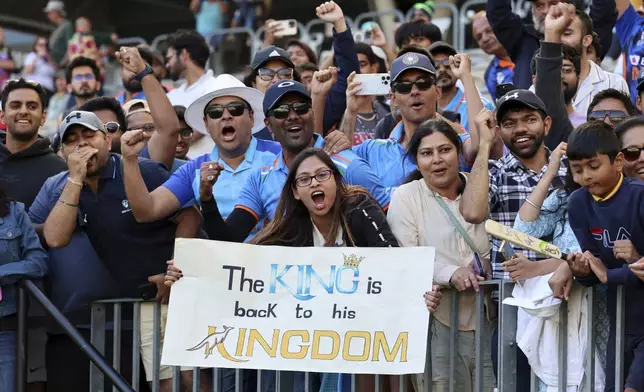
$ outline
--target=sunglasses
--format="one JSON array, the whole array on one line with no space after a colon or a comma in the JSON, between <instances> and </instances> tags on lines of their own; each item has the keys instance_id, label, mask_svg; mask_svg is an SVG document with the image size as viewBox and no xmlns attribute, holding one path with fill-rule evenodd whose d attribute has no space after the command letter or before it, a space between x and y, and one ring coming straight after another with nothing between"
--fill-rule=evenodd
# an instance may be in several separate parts
<instances>
[{"instance_id":1,"label":"sunglasses","mask_svg":"<svg viewBox=\"0 0 644 392\"><path fill-rule=\"evenodd\" d=\"M302 176L295 178L295 182L298 187L304 187L309 186L312 182L314 177L319 183L327 181L331 178L332 174L332 170L324 170L319 172L313 176Z\"/></svg>"},{"instance_id":2,"label":"sunglasses","mask_svg":"<svg viewBox=\"0 0 644 392\"><path fill-rule=\"evenodd\" d=\"M423 78L418 79L414 81L404 81L396 82L392 87L393 91L402 94L407 94L411 93L414 85L421 91L425 91L431 88L435 83L434 78Z\"/></svg>"},{"instance_id":3,"label":"sunglasses","mask_svg":"<svg viewBox=\"0 0 644 392\"><path fill-rule=\"evenodd\" d=\"M621 150L624 156L625 160L629 162L633 162L638 160L644 147L629 147Z\"/></svg>"},{"instance_id":4,"label":"sunglasses","mask_svg":"<svg viewBox=\"0 0 644 392\"><path fill-rule=\"evenodd\" d=\"M16 79L12 79L6 81L3 88L5 88L17 83L20 82L21 79ZM30 85L37 88L40 88L41 86L39 82L32 80L30 80L22 79L25 82ZM0 89L1 92L3 90L1 89Z\"/></svg>"},{"instance_id":5,"label":"sunglasses","mask_svg":"<svg viewBox=\"0 0 644 392\"><path fill-rule=\"evenodd\" d=\"M598 120L603 121L607 116L614 125L626 119L628 116L627 114L621 111L617 110L598 110L590 113L587 118L588 121L594 120Z\"/></svg>"},{"instance_id":6,"label":"sunglasses","mask_svg":"<svg viewBox=\"0 0 644 392\"><path fill-rule=\"evenodd\" d=\"M120 127L119 123L115 122L108 122L104 124L107 131L112 134L118 132L120 128Z\"/></svg>"},{"instance_id":7,"label":"sunglasses","mask_svg":"<svg viewBox=\"0 0 644 392\"><path fill-rule=\"evenodd\" d=\"M281 120L287 118L291 109L299 116L305 115L309 112L310 108L310 104L307 102L296 102L289 104L283 104L276 107L268 111L268 115Z\"/></svg>"},{"instance_id":8,"label":"sunglasses","mask_svg":"<svg viewBox=\"0 0 644 392\"><path fill-rule=\"evenodd\" d=\"M153 132L157 130L156 129L155 125L151 123L147 123L140 126L128 128L127 131L137 130L140 129L147 133Z\"/></svg>"},{"instance_id":9,"label":"sunglasses","mask_svg":"<svg viewBox=\"0 0 644 392\"><path fill-rule=\"evenodd\" d=\"M270 81L274 79L276 74L280 80L289 80L293 78L293 68L282 68L276 71L269 69L263 68L258 69L258 74L261 80L266 81Z\"/></svg>"},{"instance_id":10,"label":"sunglasses","mask_svg":"<svg viewBox=\"0 0 644 392\"><path fill-rule=\"evenodd\" d=\"M449 68L449 58L447 58L445 59L440 61L434 60L435 64L435 68L439 68L441 65L446 67Z\"/></svg>"},{"instance_id":11,"label":"sunglasses","mask_svg":"<svg viewBox=\"0 0 644 392\"><path fill-rule=\"evenodd\" d=\"M243 115L246 109L250 109L247 105L241 102L231 102L230 104L224 105L215 104L210 106L205 109L204 113L212 119L218 119L222 117L226 108L232 116L237 117Z\"/></svg>"},{"instance_id":12,"label":"sunglasses","mask_svg":"<svg viewBox=\"0 0 644 392\"><path fill-rule=\"evenodd\" d=\"M184 139L188 139L192 137L194 131L190 128L183 128L185 129L180 129L179 132L180 137Z\"/></svg>"}]
</instances>

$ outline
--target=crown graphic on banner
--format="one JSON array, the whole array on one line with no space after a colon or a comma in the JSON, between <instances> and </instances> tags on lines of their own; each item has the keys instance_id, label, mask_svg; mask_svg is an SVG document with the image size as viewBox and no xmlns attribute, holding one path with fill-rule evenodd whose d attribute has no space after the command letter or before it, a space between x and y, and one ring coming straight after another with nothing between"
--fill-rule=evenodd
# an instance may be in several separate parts
<instances>
[{"instance_id":1,"label":"crown graphic on banner","mask_svg":"<svg viewBox=\"0 0 644 392\"><path fill-rule=\"evenodd\" d=\"M357 256L354 254L352 254L348 256L344 254L343 255L344 261L344 265L345 267L354 268L359 268L360 263L366 258L362 256Z\"/></svg>"}]
</instances>

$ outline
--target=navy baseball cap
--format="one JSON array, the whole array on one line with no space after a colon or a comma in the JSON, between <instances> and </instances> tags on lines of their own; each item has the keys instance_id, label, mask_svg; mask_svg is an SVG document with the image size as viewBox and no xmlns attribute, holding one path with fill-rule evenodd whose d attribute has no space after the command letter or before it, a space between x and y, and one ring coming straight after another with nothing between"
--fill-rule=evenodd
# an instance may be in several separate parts
<instances>
[{"instance_id":1,"label":"navy baseball cap","mask_svg":"<svg viewBox=\"0 0 644 392\"><path fill-rule=\"evenodd\" d=\"M256 53L252 61L251 66L255 71L267 62L271 60L279 60L285 62L289 67L294 68L295 67L288 54L284 49L272 45L262 49Z\"/></svg>"},{"instance_id":2,"label":"navy baseball cap","mask_svg":"<svg viewBox=\"0 0 644 392\"><path fill-rule=\"evenodd\" d=\"M528 90L522 89L516 89L507 93L497 101L497 108L496 115L497 121L500 121L502 114L504 114L506 108L514 103L519 103L532 109L539 110L546 114L547 114L545 105L541 99L534 93Z\"/></svg>"},{"instance_id":3,"label":"navy baseball cap","mask_svg":"<svg viewBox=\"0 0 644 392\"><path fill-rule=\"evenodd\" d=\"M311 103L311 98L303 84L293 80L287 80L271 85L266 91L263 102L264 115L268 116L268 112L275 107L280 100L287 94L292 93L298 94L306 98Z\"/></svg>"},{"instance_id":4,"label":"navy baseball cap","mask_svg":"<svg viewBox=\"0 0 644 392\"><path fill-rule=\"evenodd\" d=\"M427 72L435 76L436 71L430 59L426 55L410 52L401 56L394 60L391 66L390 74L392 84L396 80L401 73L411 69L415 69Z\"/></svg>"},{"instance_id":5,"label":"navy baseball cap","mask_svg":"<svg viewBox=\"0 0 644 392\"><path fill-rule=\"evenodd\" d=\"M430 45L429 49L428 47L428 52L433 56L436 54L446 54L450 56L456 55L458 53L454 47L443 41L437 41Z\"/></svg>"}]
</instances>

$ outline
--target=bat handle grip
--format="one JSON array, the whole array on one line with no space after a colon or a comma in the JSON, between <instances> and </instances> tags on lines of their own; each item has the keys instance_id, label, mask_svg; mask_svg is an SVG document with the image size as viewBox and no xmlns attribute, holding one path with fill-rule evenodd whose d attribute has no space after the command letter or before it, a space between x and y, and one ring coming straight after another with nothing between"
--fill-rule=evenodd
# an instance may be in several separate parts
<instances>
[{"instance_id":1,"label":"bat handle grip","mask_svg":"<svg viewBox=\"0 0 644 392\"><path fill-rule=\"evenodd\" d=\"M561 260L566 261L567 261L568 254L564 253L562 253L560 257Z\"/></svg>"}]
</instances>

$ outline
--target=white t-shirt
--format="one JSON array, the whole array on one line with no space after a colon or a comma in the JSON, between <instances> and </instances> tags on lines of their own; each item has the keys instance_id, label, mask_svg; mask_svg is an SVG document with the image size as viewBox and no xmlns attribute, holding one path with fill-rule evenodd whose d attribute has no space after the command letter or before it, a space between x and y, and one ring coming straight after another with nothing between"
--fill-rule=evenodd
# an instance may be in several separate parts
<instances>
[{"instance_id":1,"label":"white t-shirt","mask_svg":"<svg viewBox=\"0 0 644 392\"><path fill-rule=\"evenodd\" d=\"M312 221L313 225L313 245L316 247L324 247L326 241L316 225ZM346 247L343 237L343 231L341 227L339 227L338 232L335 243L335 247Z\"/></svg>"},{"instance_id":2,"label":"white t-shirt","mask_svg":"<svg viewBox=\"0 0 644 392\"><path fill-rule=\"evenodd\" d=\"M205 135L197 141L192 143L187 154L188 159L193 159L205 154L210 154L215 147L215 143L210 135Z\"/></svg>"},{"instance_id":3,"label":"white t-shirt","mask_svg":"<svg viewBox=\"0 0 644 392\"><path fill-rule=\"evenodd\" d=\"M201 76L197 81L190 86L185 82L175 89L167 93L167 97L168 97L173 106L183 106L187 108L197 99L214 89L214 83L215 78L212 70L209 70Z\"/></svg>"},{"instance_id":4,"label":"white t-shirt","mask_svg":"<svg viewBox=\"0 0 644 392\"><path fill-rule=\"evenodd\" d=\"M55 91L54 77L56 72L54 67L48 62L44 60L34 52L30 52L24 59L24 65L33 65L34 69L32 73L28 74L26 73L22 76L28 80L32 80L39 83L48 90Z\"/></svg>"}]
</instances>

